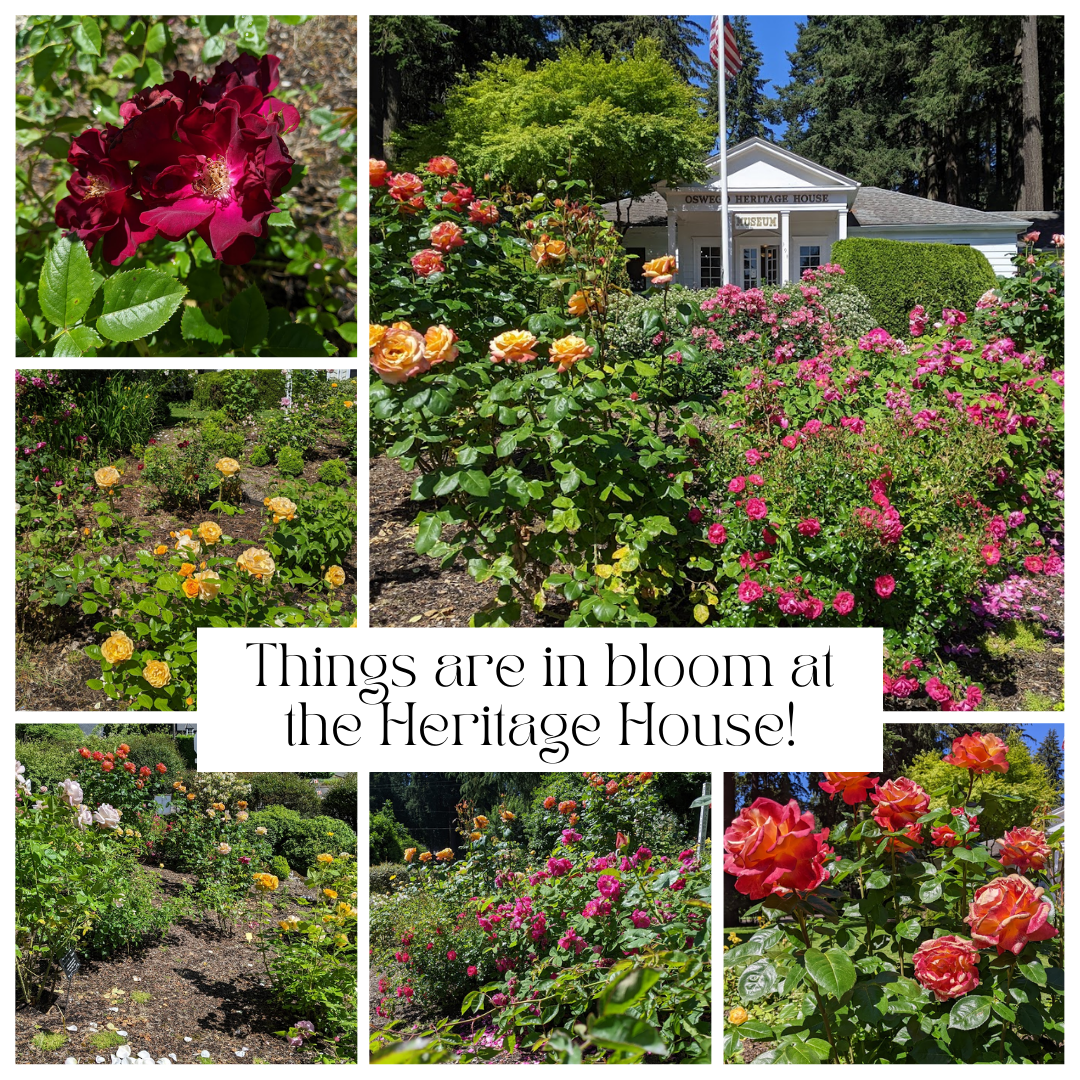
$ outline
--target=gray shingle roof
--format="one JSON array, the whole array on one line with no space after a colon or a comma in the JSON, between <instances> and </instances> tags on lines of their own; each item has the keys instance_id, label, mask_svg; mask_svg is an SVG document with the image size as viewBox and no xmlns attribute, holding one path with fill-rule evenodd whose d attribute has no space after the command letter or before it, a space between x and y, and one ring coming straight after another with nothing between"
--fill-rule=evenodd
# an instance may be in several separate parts
<instances>
[{"instance_id":1,"label":"gray shingle roof","mask_svg":"<svg viewBox=\"0 0 1080 1080\"><path fill-rule=\"evenodd\" d=\"M870 186L863 186L858 189L851 211L853 224L863 226L886 225L972 225L983 224L999 228L1004 221L1018 222L1018 227L1028 220L1021 214L990 213Z\"/></svg>"}]
</instances>

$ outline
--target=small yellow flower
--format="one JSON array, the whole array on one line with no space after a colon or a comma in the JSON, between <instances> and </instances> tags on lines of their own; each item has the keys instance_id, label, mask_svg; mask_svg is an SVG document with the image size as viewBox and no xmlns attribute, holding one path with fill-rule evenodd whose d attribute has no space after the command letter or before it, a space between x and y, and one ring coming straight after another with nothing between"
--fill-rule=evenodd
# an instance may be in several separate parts
<instances>
[{"instance_id":1,"label":"small yellow flower","mask_svg":"<svg viewBox=\"0 0 1080 1080\"><path fill-rule=\"evenodd\" d=\"M253 879L256 887L263 891L275 891L279 885L279 880L276 876L266 873L255 873Z\"/></svg>"},{"instance_id":2,"label":"small yellow flower","mask_svg":"<svg viewBox=\"0 0 1080 1080\"><path fill-rule=\"evenodd\" d=\"M321 853L316 856L317 862L329 864L333 862L333 856L329 854L325 853Z\"/></svg>"},{"instance_id":3,"label":"small yellow flower","mask_svg":"<svg viewBox=\"0 0 1080 1080\"><path fill-rule=\"evenodd\" d=\"M331 587L336 588L342 586L345 582L345 575L343 569L337 564L328 567L324 579Z\"/></svg>"},{"instance_id":4,"label":"small yellow flower","mask_svg":"<svg viewBox=\"0 0 1080 1080\"><path fill-rule=\"evenodd\" d=\"M322 891L323 895L328 899L337 899L338 894L335 890L328 888L324 888Z\"/></svg>"},{"instance_id":5,"label":"small yellow flower","mask_svg":"<svg viewBox=\"0 0 1080 1080\"><path fill-rule=\"evenodd\" d=\"M154 553L156 555L161 555L166 554L168 549L165 545L159 545L155 548Z\"/></svg>"},{"instance_id":6,"label":"small yellow flower","mask_svg":"<svg viewBox=\"0 0 1080 1080\"><path fill-rule=\"evenodd\" d=\"M737 1006L730 1011L728 1015L728 1022L735 1026L738 1026L746 1022L748 1018L748 1012L742 1006Z\"/></svg>"}]
</instances>

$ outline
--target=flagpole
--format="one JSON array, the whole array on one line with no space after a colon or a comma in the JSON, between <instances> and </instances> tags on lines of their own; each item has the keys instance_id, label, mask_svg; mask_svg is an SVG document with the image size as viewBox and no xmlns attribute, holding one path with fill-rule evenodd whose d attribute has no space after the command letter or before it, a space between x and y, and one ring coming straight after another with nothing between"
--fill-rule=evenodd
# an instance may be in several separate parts
<instances>
[{"instance_id":1,"label":"flagpole","mask_svg":"<svg viewBox=\"0 0 1080 1080\"><path fill-rule=\"evenodd\" d=\"M719 37L718 74L718 86L719 116L718 121L720 153L721 207L722 223L723 280L725 285L731 284L731 257L726 135L727 120L726 99L726 46L723 16L717 16Z\"/></svg>"}]
</instances>

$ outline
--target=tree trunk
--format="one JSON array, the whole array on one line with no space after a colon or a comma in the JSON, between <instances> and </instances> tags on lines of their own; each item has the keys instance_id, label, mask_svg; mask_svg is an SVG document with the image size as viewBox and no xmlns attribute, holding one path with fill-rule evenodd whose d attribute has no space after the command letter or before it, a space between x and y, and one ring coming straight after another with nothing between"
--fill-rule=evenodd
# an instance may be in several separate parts
<instances>
[{"instance_id":1,"label":"tree trunk","mask_svg":"<svg viewBox=\"0 0 1080 1080\"><path fill-rule=\"evenodd\" d=\"M1023 128L1023 178L1017 205L1018 210L1044 210L1041 111L1039 81L1039 63L1037 39L1037 15L1021 17L1022 34L1021 42L1022 104Z\"/></svg>"},{"instance_id":2,"label":"tree trunk","mask_svg":"<svg viewBox=\"0 0 1080 1080\"><path fill-rule=\"evenodd\" d=\"M392 135L399 125L401 94L401 73L393 57L381 57L371 56L369 77L370 91L369 124L370 156L391 161L393 157Z\"/></svg>"}]
</instances>

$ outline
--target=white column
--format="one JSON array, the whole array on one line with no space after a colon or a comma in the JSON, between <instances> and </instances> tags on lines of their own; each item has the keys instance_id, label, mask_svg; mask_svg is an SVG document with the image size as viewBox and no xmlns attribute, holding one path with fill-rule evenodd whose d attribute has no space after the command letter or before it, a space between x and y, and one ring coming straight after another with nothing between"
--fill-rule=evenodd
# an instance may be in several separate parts
<instances>
[{"instance_id":1,"label":"white column","mask_svg":"<svg viewBox=\"0 0 1080 1080\"><path fill-rule=\"evenodd\" d=\"M789 284L790 278L791 250L790 237L790 210L781 210L780 214L781 222L781 272L780 281L781 285Z\"/></svg>"},{"instance_id":2,"label":"white column","mask_svg":"<svg viewBox=\"0 0 1080 1080\"><path fill-rule=\"evenodd\" d=\"M667 226L667 254L676 256L677 273L680 268L679 266L678 237L677 222L677 212L676 208L669 205L668 209ZM684 285L689 285L687 281L679 282Z\"/></svg>"},{"instance_id":3,"label":"white column","mask_svg":"<svg viewBox=\"0 0 1080 1080\"><path fill-rule=\"evenodd\" d=\"M838 210L838 239L843 240L847 238L847 215L848 211L846 203Z\"/></svg>"}]
</instances>

